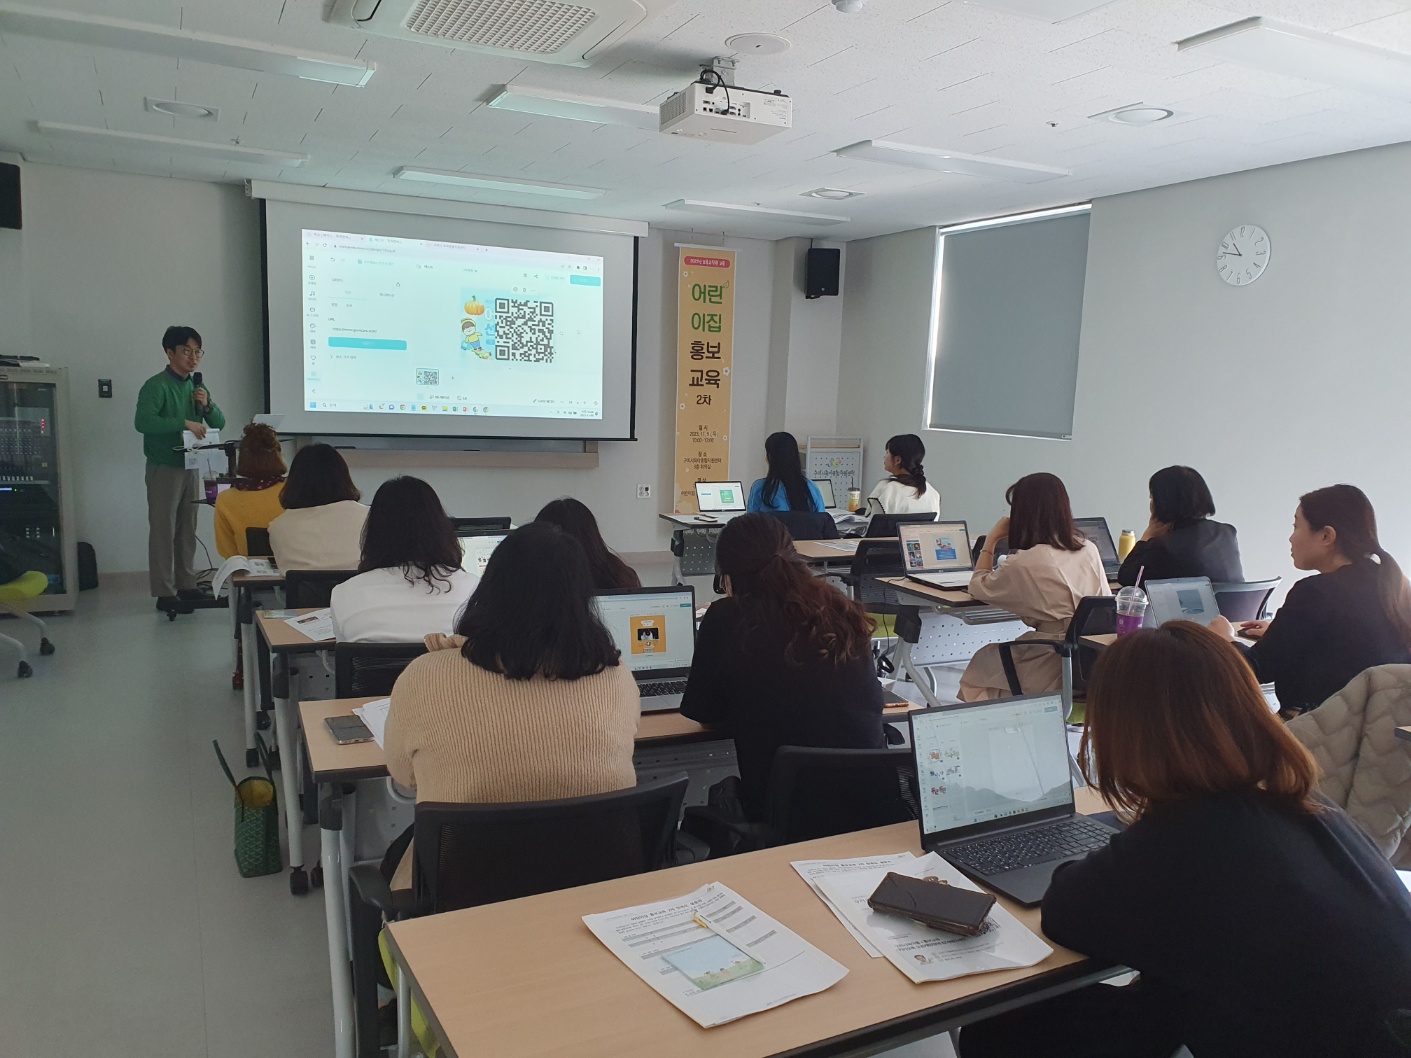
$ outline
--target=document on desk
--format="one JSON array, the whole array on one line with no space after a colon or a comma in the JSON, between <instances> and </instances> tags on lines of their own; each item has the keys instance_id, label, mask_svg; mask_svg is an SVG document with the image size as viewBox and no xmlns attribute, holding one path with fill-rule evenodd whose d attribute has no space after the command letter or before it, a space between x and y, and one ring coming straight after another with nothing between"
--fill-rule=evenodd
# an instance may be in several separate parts
<instances>
[{"instance_id":1,"label":"document on desk","mask_svg":"<svg viewBox=\"0 0 1411 1058\"><path fill-rule=\"evenodd\" d=\"M384 741L385 726L391 702L391 698L383 698L352 709L353 714L359 717L372 734L376 745L380 748L385 748Z\"/></svg>"},{"instance_id":2,"label":"document on desk","mask_svg":"<svg viewBox=\"0 0 1411 1058\"><path fill-rule=\"evenodd\" d=\"M703 1028L714 1027L827 989L847 975L848 969L720 883L711 883L675 899L583 917L583 921L601 942L646 983Z\"/></svg>"},{"instance_id":3,"label":"document on desk","mask_svg":"<svg viewBox=\"0 0 1411 1058\"><path fill-rule=\"evenodd\" d=\"M970 974L1035 965L1053 953L1051 948L998 903L991 911L980 936L968 937L937 930L900 916L872 911L866 901L889 870L914 877L933 877L966 889L980 889L933 852L910 862L868 871L820 875L816 884L833 905L901 971L915 983L947 980Z\"/></svg>"},{"instance_id":4,"label":"document on desk","mask_svg":"<svg viewBox=\"0 0 1411 1058\"><path fill-rule=\"evenodd\" d=\"M897 865L915 860L914 854L906 852L885 856L835 860L792 861L792 866L839 920L844 927L872 958L883 958L883 952L863 933L849 921L818 885L818 880L825 876L862 871L883 872L899 869Z\"/></svg>"},{"instance_id":5,"label":"document on desk","mask_svg":"<svg viewBox=\"0 0 1411 1058\"><path fill-rule=\"evenodd\" d=\"M285 623L311 640L317 642L332 640L335 636L335 632L331 608L322 608L302 615L285 619Z\"/></svg>"},{"instance_id":6,"label":"document on desk","mask_svg":"<svg viewBox=\"0 0 1411 1058\"><path fill-rule=\"evenodd\" d=\"M858 540L851 540L847 541L819 541L820 545L843 552L850 553L855 553L858 546Z\"/></svg>"},{"instance_id":7,"label":"document on desk","mask_svg":"<svg viewBox=\"0 0 1411 1058\"><path fill-rule=\"evenodd\" d=\"M270 576L278 574L273 559L262 557L233 556L225 561L216 572L211 583L212 596L218 598L222 589L231 576L237 572L246 572L256 576Z\"/></svg>"}]
</instances>

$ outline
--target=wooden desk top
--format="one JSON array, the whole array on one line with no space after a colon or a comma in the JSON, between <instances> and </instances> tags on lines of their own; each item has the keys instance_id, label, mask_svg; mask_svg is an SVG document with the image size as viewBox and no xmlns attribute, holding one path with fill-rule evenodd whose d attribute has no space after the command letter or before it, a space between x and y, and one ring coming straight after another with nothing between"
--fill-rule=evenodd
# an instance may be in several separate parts
<instances>
[{"instance_id":1,"label":"wooden desk top","mask_svg":"<svg viewBox=\"0 0 1411 1058\"><path fill-rule=\"evenodd\" d=\"M903 577L878 578L879 582L890 586L897 590L947 606L956 607L979 605L979 600L974 599L965 589L948 590L937 588Z\"/></svg>"},{"instance_id":2,"label":"wooden desk top","mask_svg":"<svg viewBox=\"0 0 1411 1058\"><path fill-rule=\"evenodd\" d=\"M1404 726L1402 727L1397 727L1395 733L1397 738L1404 740L1411 741L1411 726Z\"/></svg>"},{"instance_id":3,"label":"wooden desk top","mask_svg":"<svg viewBox=\"0 0 1411 1058\"><path fill-rule=\"evenodd\" d=\"M278 572L267 575L257 575L244 571L237 571L231 575L229 582L236 587L247 586L278 586L284 584L284 575Z\"/></svg>"},{"instance_id":4,"label":"wooden desk top","mask_svg":"<svg viewBox=\"0 0 1411 1058\"><path fill-rule=\"evenodd\" d=\"M288 625L283 617L269 617L269 611L257 611L255 615L257 628L270 650L274 653L312 651L328 648L336 644L334 639L314 641ZM298 608L287 612L299 615L310 613L321 608Z\"/></svg>"},{"instance_id":5,"label":"wooden desk top","mask_svg":"<svg viewBox=\"0 0 1411 1058\"><path fill-rule=\"evenodd\" d=\"M444 914L392 923L389 938L399 961L410 972L414 990L452 1055L494 1054L499 1058L538 1058L548 1054L588 1058L631 1058L666 1055L676 1058L763 1058L930 1012L934 1023L998 1001L998 990L1030 991L1101 970L1080 956L1054 945L1054 953L1036 967L988 973L921 985L913 984L884 958L871 959L791 867L791 861L920 851L918 824L911 822ZM644 984L587 930L580 917L683 895L712 880L722 882L849 968L848 976L828 990L722 1026L703 1030ZM1000 901L1030 929L1039 932L1040 909L1023 909L1001 897ZM1083 811L1101 811L1102 805L1088 790L1079 790Z\"/></svg>"},{"instance_id":6,"label":"wooden desk top","mask_svg":"<svg viewBox=\"0 0 1411 1058\"><path fill-rule=\"evenodd\" d=\"M895 543L897 538L871 537L867 538L847 538L835 540L819 540L795 541L795 548L800 557L809 562L822 562L827 561L850 562L855 555L859 543L865 539L871 542L888 542Z\"/></svg>"},{"instance_id":7,"label":"wooden desk top","mask_svg":"<svg viewBox=\"0 0 1411 1058\"><path fill-rule=\"evenodd\" d=\"M1107 634L1098 634L1080 637L1082 643L1100 650L1115 643L1117 636L1114 632Z\"/></svg>"}]
</instances>

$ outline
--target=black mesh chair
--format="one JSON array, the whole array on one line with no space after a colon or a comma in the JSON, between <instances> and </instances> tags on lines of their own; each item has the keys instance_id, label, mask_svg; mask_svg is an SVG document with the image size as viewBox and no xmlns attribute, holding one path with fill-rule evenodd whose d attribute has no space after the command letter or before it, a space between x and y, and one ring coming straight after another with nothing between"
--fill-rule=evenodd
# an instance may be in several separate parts
<instances>
[{"instance_id":1,"label":"black mesh chair","mask_svg":"<svg viewBox=\"0 0 1411 1058\"><path fill-rule=\"evenodd\" d=\"M893 539L860 540L849 571L842 578L852 591L853 598L864 605L869 613L896 614L903 608L894 589L880 582L880 577L900 577L905 573L898 543Z\"/></svg>"},{"instance_id":2,"label":"black mesh chair","mask_svg":"<svg viewBox=\"0 0 1411 1058\"><path fill-rule=\"evenodd\" d=\"M424 643L339 643L334 648L336 697L341 698L376 696L382 697L389 695L397 678L412 660L427 652Z\"/></svg>"},{"instance_id":3,"label":"black mesh chair","mask_svg":"<svg viewBox=\"0 0 1411 1058\"><path fill-rule=\"evenodd\" d=\"M416 805L412 892L394 895L379 866L357 865L350 872L350 909L358 1055L370 1058L379 1054L376 990L379 957L377 938L384 918L403 918L433 914L560 890L671 866L678 820L689 780L685 775L606 794L542 802L465 805L423 802Z\"/></svg>"},{"instance_id":4,"label":"black mesh chair","mask_svg":"<svg viewBox=\"0 0 1411 1058\"><path fill-rule=\"evenodd\" d=\"M1214 583L1212 587L1220 614L1233 623L1265 619L1268 600L1281 581L1281 576L1267 580L1244 582L1230 582Z\"/></svg>"},{"instance_id":5,"label":"black mesh chair","mask_svg":"<svg viewBox=\"0 0 1411 1058\"><path fill-rule=\"evenodd\" d=\"M357 575L357 570L289 570L284 573L286 605L291 608L321 608L330 606L332 589L339 584Z\"/></svg>"},{"instance_id":6,"label":"black mesh chair","mask_svg":"<svg viewBox=\"0 0 1411 1058\"><path fill-rule=\"evenodd\" d=\"M268 527L262 528L248 527L246 531L246 552L248 557L273 557Z\"/></svg>"},{"instance_id":7,"label":"black mesh chair","mask_svg":"<svg viewBox=\"0 0 1411 1058\"><path fill-rule=\"evenodd\" d=\"M876 514L870 519L865 533L866 537L873 538L877 537L894 538L898 535L898 526L904 524L928 523L936 521L937 515L929 513L920 514Z\"/></svg>"},{"instance_id":8,"label":"black mesh chair","mask_svg":"<svg viewBox=\"0 0 1411 1058\"><path fill-rule=\"evenodd\" d=\"M493 517L454 517L450 519L457 535L469 535L479 533L490 534L508 532L511 526L511 518L507 516L495 516Z\"/></svg>"},{"instance_id":9,"label":"black mesh chair","mask_svg":"<svg viewBox=\"0 0 1411 1058\"><path fill-rule=\"evenodd\" d=\"M1080 723L1082 718L1076 706L1084 697L1088 678L1098 653L1096 649L1081 643L1084 636L1115 633L1116 627L1115 596L1084 597L1080 600L1063 638L1059 640L1026 640L1001 643L998 648L1009 687L1014 695L1024 694L1014 662L1015 648L1023 650L1054 650L1061 656L1063 674L1063 695L1070 723Z\"/></svg>"},{"instance_id":10,"label":"black mesh chair","mask_svg":"<svg viewBox=\"0 0 1411 1058\"><path fill-rule=\"evenodd\" d=\"M782 522L794 540L815 540L840 538L836 524L831 516L822 512L788 511L770 511L766 513Z\"/></svg>"}]
</instances>

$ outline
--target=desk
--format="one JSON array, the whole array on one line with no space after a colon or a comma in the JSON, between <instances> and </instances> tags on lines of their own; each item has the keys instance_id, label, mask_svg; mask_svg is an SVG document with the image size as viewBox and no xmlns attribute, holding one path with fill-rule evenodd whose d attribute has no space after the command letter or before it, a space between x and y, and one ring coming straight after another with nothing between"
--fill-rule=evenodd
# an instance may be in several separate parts
<instances>
[{"instance_id":1,"label":"desk","mask_svg":"<svg viewBox=\"0 0 1411 1058\"><path fill-rule=\"evenodd\" d=\"M1411 741L1411 726L1396 727L1395 733L1396 737L1403 740Z\"/></svg>"},{"instance_id":2,"label":"desk","mask_svg":"<svg viewBox=\"0 0 1411 1058\"><path fill-rule=\"evenodd\" d=\"M851 563L862 538L851 538L832 540L811 540L795 541L794 546L800 557L810 564L818 563L841 562Z\"/></svg>"},{"instance_id":3,"label":"desk","mask_svg":"<svg viewBox=\"0 0 1411 1058\"><path fill-rule=\"evenodd\" d=\"M257 767L259 763L256 745L256 716L258 709L259 683L254 624L254 596L261 590L274 590L282 588L284 581L282 574L255 576L241 570L233 574L229 581L233 616L238 629L241 648L241 659L244 720L246 743L246 767Z\"/></svg>"},{"instance_id":4,"label":"desk","mask_svg":"<svg viewBox=\"0 0 1411 1058\"><path fill-rule=\"evenodd\" d=\"M908 850L920 854L918 826L915 821L393 924L388 932L391 952L451 1058L490 1054L500 1058L537 1058L549 1054L579 1058L696 1058L868 1054L1071 990L1123 972L1058 947L1040 965L915 986L887 960L870 958L790 866L793 860L852 857ZM702 1029L645 985L587 930L580 917L682 895L712 880L726 884L849 968L848 976L828 990L716 1028ZM1037 933L1040 909L1023 909L1001 897L1000 902ZM1077 790L1083 812L1103 809L1095 794Z\"/></svg>"}]
</instances>

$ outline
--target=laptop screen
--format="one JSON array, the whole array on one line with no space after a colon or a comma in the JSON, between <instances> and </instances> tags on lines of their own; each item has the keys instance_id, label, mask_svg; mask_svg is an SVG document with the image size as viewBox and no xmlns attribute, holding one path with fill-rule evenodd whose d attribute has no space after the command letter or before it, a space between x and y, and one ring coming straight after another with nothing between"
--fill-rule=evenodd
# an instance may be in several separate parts
<instances>
[{"instance_id":1,"label":"laptop screen","mask_svg":"<svg viewBox=\"0 0 1411 1058\"><path fill-rule=\"evenodd\" d=\"M463 551L462 569L479 576L483 575L486 564L491 554L507 534L471 534L458 537Z\"/></svg>"},{"instance_id":2,"label":"laptop screen","mask_svg":"<svg viewBox=\"0 0 1411 1058\"><path fill-rule=\"evenodd\" d=\"M1152 620L1158 625L1177 620L1191 621L1207 626L1219 613L1211 582L1207 577L1145 581L1143 585L1150 601Z\"/></svg>"},{"instance_id":3,"label":"laptop screen","mask_svg":"<svg viewBox=\"0 0 1411 1058\"><path fill-rule=\"evenodd\" d=\"M825 510L835 509L837 505L832 479L812 479L814 485L818 488L823 500Z\"/></svg>"},{"instance_id":4,"label":"laptop screen","mask_svg":"<svg viewBox=\"0 0 1411 1058\"><path fill-rule=\"evenodd\" d=\"M744 511L746 504L741 482L695 482L698 510L701 512Z\"/></svg>"},{"instance_id":5,"label":"laptop screen","mask_svg":"<svg viewBox=\"0 0 1411 1058\"><path fill-rule=\"evenodd\" d=\"M917 712L910 717L920 786L922 833L930 835L1053 808L1072 807L1073 798L1062 696L1056 694L1012 699Z\"/></svg>"},{"instance_id":6,"label":"laptop screen","mask_svg":"<svg viewBox=\"0 0 1411 1058\"><path fill-rule=\"evenodd\" d=\"M689 669L694 651L694 593L689 589L668 589L664 588L597 595L596 601L600 615L630 671L637 674L673 669Z\"/></svg>"},{"instance_id":7,"label":"laptop screen","mask_svg":"<svg viewBox=\"0 0 1411 1058\"><path fill-rule=\"evenodd\" d=\"M962 521L903 523L897 527L903 565L907 573L947 571L964 571L972 568L970 545L966 523Z\"/></svg>"},{"instance_id":8,"label":"laptop screen","mask_svg":"<svg viewBox=\"0 0 1411 1058\"><path fill-rule=\"evenodd\" d=\"M1110 531L1104 518L1077 518L1074 525L1084 537L1094 543L1098 549L1104 568L1110 570L1120 567L1121 561L1118 556Z\"/></svg>"}]
</instances>

